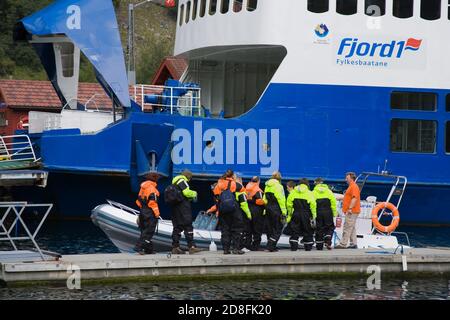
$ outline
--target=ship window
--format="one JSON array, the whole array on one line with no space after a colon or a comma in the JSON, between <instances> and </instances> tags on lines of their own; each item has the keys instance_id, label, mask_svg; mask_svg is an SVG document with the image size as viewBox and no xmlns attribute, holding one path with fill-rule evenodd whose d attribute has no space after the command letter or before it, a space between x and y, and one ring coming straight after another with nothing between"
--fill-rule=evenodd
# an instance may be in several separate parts
<instances>
[{"instance_id":1,"label":"ship window","mask_svg":"<svg viewBox=\"0 0 450 320\"><path fill-rule=\"evenodd\" d=\"M200 11L199 15L200 17L204 17L206 10L206 0L201 0L200 7Z\"/></svg>"},{"instance_id":2,"label":"ship window","mask_svg":"<svg viewBox=\"0 0 450 320\"><path fill-rule=\"evenodd\" d=\"M449 93L446 97L446 112L450 112L450 95Z\"/></svg>"},{"instance_id":3,"label":"ship window","mask_svg":"<svg viewBox=\"0 0 450 320\"><path fill-rule=\"evenodd\" d=\"M446 124L446 153L450 153L450 121L447 121Z\"/></svg>"},{"instance_id":4,"label":"ship window","mask_svg":"<svg viewBox=\"0 0 450 320\"><path fill-rule=\"evenodd\" d=\"M449 1L448 14L448 18L450 21L450 0Z\"/></svg>"},{"instance_id":5,"label":"ship window","mask_svg":"<svg viewBox=\"0 0 450 320\"><path fill-rule=\"evenodd\" d=\"M179 25L182 26L184 17L184 5L185 4L181 5L180 10L180 14Z\"/></svg>"},{"instance_id":6,"label":"ship window","mask_svg":"<svg viewBox=\"0 0 450 320\"><path fill-rule=\"evenodd\" d=\"M419 92L393 92L391 95L391 108L399 110L408 110L431 111L436 111L437 101L437 96L435 93Z\"/></svg>"},{"instance_id":7,"label":"ship window","mask_svg":"<svg viewBox=\"0 0 450 320\"><path fill-rule=\"evenodd\" d=\"M247 11L253 11L257 9L258 0L248 0L247 7Z\"/></svg>"},{"instance_id":8,"label":"ship window","mask_svg":"<svg viewBox=\"0 0 450 320\"><path fill-rule=\"evenodd\" d=\"M233 5L233 11L236 12L240 12L242 10L242 6L243 0L234 0Z\"/></svg>"},{"instance_id":9,"label":"ship window","mask_svg":"<svg viewBox=\"0 0 450 320\"><path fill-rule=\"evenodd\" d=\"M434 153L436 145L436 131L437 125L436 121L428 120L414 120L392 119L391 123L390 144L391 151L396 152L406 152L429 153Z\"/></svg>"},{"instance_id":10,"label":"ship window","mask_svg":"<svg viewBox=\"0 0 450 320\"><path fill-rule=\"evenodd\" d=\"M357 13L357 0L337 0L336 7L337 14L338 13L344 15L352 15Z\"/></svg>"},{"instance_id":11,"label":"ship window","mask_svg":"<svg viewBox=\"0 0 450 320\"><path fill-rule=\"evenodd\" d=\"M62 72L64 77L69 78L74 76L74 54L75 48L73 44L71 43L61 43L60 46L61 59L62 67Z\"/></svg>"},{"instance_id":12,"label":"ship window","mask_svg":"<svg viewBox=\"0 0 450 320\"><path fill-rule=\"evenodd\" d=\"M222 0L221 7L221 13L224 14L228 12L229 10L229 1L231 0Z\"/></svg>"},{"instance_id":13,"label":"ship window","mask_svg":"<svg viewBox=\"0 0 450 320\"><path fill-rule=\"evenodd\" d=\"M186 4L186 11L185 22L188 23L190 18L191 3L189 0Z\"/></svg>"},{"instance_id":14,"label":"ship window","mask_svg":"<svg viewBox=\"0 0 450 320\"><path fill-rule=\"evenodd\" d=\"M197 16L198 2L198 0L193 0L193 5L192 20L195 20Z\"/></svg>"},{"instance_id":15,"label":"ship window","mask_svg":"<svg viewBox=\"0 0 450 320\"><path fill-rule=\"evenodd\" d=\"M421 0L421 18L428 20L436 20L440 18L441 14L441 0Z\"/></svg>"},{"instance_id":16,"label":"ship window","mask_svg":"<svg viewBox=\"0 0 450 320\"><path fill-rule=\"evenodd\" d=\"M409 18L413 16L413 0L394 0L393 5L393 14L395 17L402 18Z\"/></svg>"},{"instance_id":17,"label":"ship window","mask_svg":"<svg viewBox=\"0 0 450 320\"><path fill-rule=\"evenodd\" d=\"M316 13L324 13L328 11L329 9L329 0L308 0L308 11Z\"/></svg>"},{"instance_id":18,"label":"ship window","mask_svg":"<svg viewBox=\"0 0 450 320\"><path fill-rule=\"evenodd\" d=\"M365 11L366 15L374 17L377 17L385 15L385 10L386 5L385 0L365 0Z\"/></svg>"},{"instance_id":19,"label":"ship window","mask_svg":"<svg viewBox=\"0 0 450 320\"><path fill-rule=\"evenodd\" d=\"M217 0L210 0L209 14L212 15L214 15L216 12L217 4Z\"/></svg>"}]
</instances>

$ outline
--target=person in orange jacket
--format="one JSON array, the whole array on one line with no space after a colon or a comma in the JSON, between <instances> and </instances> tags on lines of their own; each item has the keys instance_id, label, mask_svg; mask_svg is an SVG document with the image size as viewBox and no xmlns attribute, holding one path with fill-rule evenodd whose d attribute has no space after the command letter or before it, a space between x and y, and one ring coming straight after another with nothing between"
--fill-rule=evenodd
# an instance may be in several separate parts
<instances>
[{"instance_id":1,"label":"person in orange jacket","mask_svg":"<svg viewBox=\"0 0 450 320\"><path fill-rule=\"evenodd\" d=\"M140 254L152 254L154 253L152 240L158 221L160 214L158 203L158 199L160 194L157 188L157 181L160 176L156 173L151 173L146 176L148 180L143 182L140 187L140 189L136 203L140 209L140 213L138 217L138 225L141 232L140 237L134 249Z\"/></svg>"},{"instance_id":2,"label":"person in orange jacket","mask_svg":"<svg viewBox=\"0 0 450 320\"><path fill-rule=\"evenodd\" d=\"M247 199L250 211L252 216L251 225L251 233L250 244L248 241L246 244L248 249L254 251L258 251L260 246L261 241L261 237L264 231L266 221L264 213L265 205L263 198L263 192L260 187L260 179L258 176L254 176L248 184L246 185Z\"/></svg>"}]
</instances>

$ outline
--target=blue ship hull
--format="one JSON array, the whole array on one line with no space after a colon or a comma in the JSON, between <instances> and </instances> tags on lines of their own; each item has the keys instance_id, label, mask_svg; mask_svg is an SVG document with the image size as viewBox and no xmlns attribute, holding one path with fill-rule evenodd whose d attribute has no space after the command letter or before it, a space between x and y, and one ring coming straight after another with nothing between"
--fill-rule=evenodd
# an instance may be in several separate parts
<instances>
[{"instance_id":1,"label":"blue ship hull","mask_svg":"<svg viewBox=\"0 0 450 320\"><path fill-rule=\"evenodd\" d=\"M164 167L170 177L188 167L198 179L205 180L200 201L210 203L210 184L230 167L246 179L261 173L261 163L251 164L241 164L238 160L239 152L228 162L207 164L196 156L205 150L205 141L191 147L191 164L172 164L166 156L173 144L171 136L175 129L182 128L194 136L213 128L226 135L226 129L276 129L279 133L279 168L285 180L322 177L329 182L341 182L346 171L378 171L388 159L388 170L395 174L407 176L409 181L401 208L403 223L449 224L450 174L448 156L445 152L445 131L444 124L448 115L445 111L445 90L432 90L438 94L438 112L426 112L390 110L390 93L401 88L276 84L271 84L257 105L249 112L237 118L229 119L200 118L133 112L127 118L94 135L81 135L74 130L48 131L39 140L45 166L50 172L50 184L55 186L53 192L63 216L82 213L87 215L91 208L109 198L132 205L141 180L140 175L148 169L148 154L155 153L159 167ZM436 152L432 154L398 153L390 151L390 121L395 118L436 120L439 124ZM68 185L65 177L76 176L76 181ZM74 187L70 195L64 192L67 187ZM84 180L88 175L96 178ZM74 196L78 199L74 205Z\"/></svg>"}]
</instances>

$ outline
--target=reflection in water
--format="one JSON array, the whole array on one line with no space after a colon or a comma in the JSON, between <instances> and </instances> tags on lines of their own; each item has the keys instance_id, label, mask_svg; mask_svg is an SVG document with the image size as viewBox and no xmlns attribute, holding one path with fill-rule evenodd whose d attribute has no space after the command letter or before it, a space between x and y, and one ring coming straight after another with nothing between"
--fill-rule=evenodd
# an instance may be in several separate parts
<instances>
[{"instance_id":1,"label":"reflection in water","mask_svg":"<svg viewBox=\"0 0 450 320\"><path fill-rule=\"evenodd\" d=\"M148 282L107 285L82 285L82 290L68 290L65 286L53 285L43 287L5 288L0 288L0 299L138 299L152 299L165 300L178 299L197 300L236 299L287 300L346 299L351 300L450 299L450 280L445 278L409 279L382 279L381 290L367 290L366 278L360 279L334 279L330 280L318 279L287 279L232 281L227 280L217 281L176 282L172 281L162 283ZM47 221L37 238L43 249L58 252L62 254L98 253L113 253L118 251L101 230L89 221ZM421 247L426 246L450 246L450 228L434 228L406 227L399 230L408 232L413 246Z\"/></svg>"},{"instance_id":2,"label":"reflection in water","mask_svg":"<svg viewBox=\"0 0 450 320\"><path fill-rule=\"evenodd\" d=\"M405 281L401 279L390 279L382 280L381 290L367 290L365 279L336 279L332 280L314 279L233 280L213 281L160 282L123 283L114 285L82 286L81 290L70 290L60 285L29 288L6 288L0 289L0 299L124 299L128 300L137 299L172 300L226 300L230 299L291 300L400 300L423 299L450 299L449 279L443 278L428 278Z\"/></svg>"}]
</instances>

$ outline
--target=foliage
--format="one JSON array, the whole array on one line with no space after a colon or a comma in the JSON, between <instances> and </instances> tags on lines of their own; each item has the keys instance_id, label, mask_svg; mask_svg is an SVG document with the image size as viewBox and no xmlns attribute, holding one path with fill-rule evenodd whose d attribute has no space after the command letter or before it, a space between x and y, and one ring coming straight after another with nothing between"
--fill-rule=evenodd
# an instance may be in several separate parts
<instances>
[{"instance_id":1,"label":"foliage","mask_svg":"<svg viewBox=\"0 0 450 320\"><path fill-rule=\"evenodd\" d=\"M41 9L55 0L0 0L0 78L27 79L46 80L47 76L36 53L29 43L13 43L13 30L17 21ZM138 82L148 83L164 57L171 54L175 29L176 9L169 9L149 4L139 8L136 13L136 61ZM127 21L127 7L129 0L112 0L117 14L124 47L126 43ZM80 82L95 82L95 75L93 69L86 58L82 57L80 65ZM136 3L140 0L130 0Z\"/></svg>"}]
</instances>

